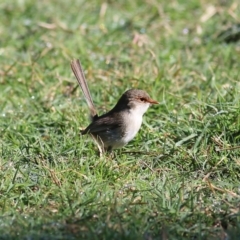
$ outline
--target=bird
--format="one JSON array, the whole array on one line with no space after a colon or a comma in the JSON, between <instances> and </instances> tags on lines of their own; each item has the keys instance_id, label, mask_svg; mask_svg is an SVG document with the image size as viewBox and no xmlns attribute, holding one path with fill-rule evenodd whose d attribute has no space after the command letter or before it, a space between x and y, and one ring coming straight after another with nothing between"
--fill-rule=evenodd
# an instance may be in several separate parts
<instances>
[{"instance_id":1,"label":"bird","mask_svg":"<svg viewBox=\"0 0 240 240\"><path fill-rule=\"evenodd\" d=\"M81 135L90 134L96 142L100 152L100 155L106 152L110 152L114 149L121 148L134 138L138 132L140 128L142 123L143 115L152 104L158 104L157 101L152 99L146 91L138 89L130 89L124 92L114 107L108 112L100 116L98 116L97 112L92 99L84 74L80 61L77 59L71 60L71 68L81 88L86 100L87 104L89 108L90 112L91 123L83 130L81 131Z\"/></svg>"}]
</instances>

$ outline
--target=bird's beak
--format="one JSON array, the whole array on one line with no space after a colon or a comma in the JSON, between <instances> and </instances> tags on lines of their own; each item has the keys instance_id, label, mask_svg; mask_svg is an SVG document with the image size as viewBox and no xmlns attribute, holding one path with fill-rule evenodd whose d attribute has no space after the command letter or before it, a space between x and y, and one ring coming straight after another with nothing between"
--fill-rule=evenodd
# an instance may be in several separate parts
<instances>
[{"instance_id":1,"label":"bird's beak","mask_svg":"<svg viewBox=\"0 0 240 240\"><path fill-rule=\"evenodd\" d=\"M157 101L150 98L151 99L146 100L151 104L159 104Z\"/></svg>"}]
</instances>

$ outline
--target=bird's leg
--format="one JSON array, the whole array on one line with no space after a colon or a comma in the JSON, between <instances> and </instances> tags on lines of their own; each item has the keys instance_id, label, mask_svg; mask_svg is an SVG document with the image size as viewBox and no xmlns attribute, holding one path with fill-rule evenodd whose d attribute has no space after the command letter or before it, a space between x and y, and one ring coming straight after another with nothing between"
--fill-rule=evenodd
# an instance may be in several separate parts
<instances>
[{"instance_id":1,"label":"bird's leg","mask_svg":"<svg viewBox=\"0 0 240 240\"><path fill-rule=\"evenodd\" d=\"M98 136L96 137L91 134L91 135L95 142L98 148L100 157L102 157L105 152L103 141Z\"/></svg>"}]
</instances>

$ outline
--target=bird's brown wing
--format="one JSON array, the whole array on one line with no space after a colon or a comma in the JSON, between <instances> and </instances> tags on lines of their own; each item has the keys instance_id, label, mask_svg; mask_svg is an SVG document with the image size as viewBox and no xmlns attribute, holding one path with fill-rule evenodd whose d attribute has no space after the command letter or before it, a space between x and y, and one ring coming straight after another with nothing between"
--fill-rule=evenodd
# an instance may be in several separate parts
<instances>
[{"instance_id":1,"label":"bird's brown wing","mask_svg":"<svg viewBox=\"0 0 240 240\"><path fill-rule=\"evenodd\" d=\"M82 134L88 134L86 133L95 134L101 134L101 132L105 132L119 128L122 126L122 122L120 118L110 117L106 117L100 117L89 125L86 129L82 131Z\"/></svg>"}]
</instances>

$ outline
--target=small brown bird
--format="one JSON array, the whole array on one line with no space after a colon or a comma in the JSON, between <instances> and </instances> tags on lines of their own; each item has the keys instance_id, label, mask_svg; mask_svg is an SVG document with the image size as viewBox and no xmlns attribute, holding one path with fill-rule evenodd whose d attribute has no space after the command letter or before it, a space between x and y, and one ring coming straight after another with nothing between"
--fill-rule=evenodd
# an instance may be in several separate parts
<instances>
[{"instance_id":1,"label":"small brown bird","mask_svg":"<svg viewBox=\"0 0 240 240\"><path fill-rule=\"evenodd\" d=\"M151 104L158 104L158 102L150 98L150 97L145 91L136 89L131 89L125 92L118 101L114 108L108 112L100 116L98 116L92 100L84 74L79 60L73 60L71 63L71 67L74 74L83 92L90 110L90 114L92 122L90 124L85 130L81 131L82 134L89 134L93 136L97 143L99 148L100 154L104 151L110 151L115 148L121 148L134 138L141 126L142 122L142 118L144 114L147 110Z\"/></svg>"}]
</instances>

